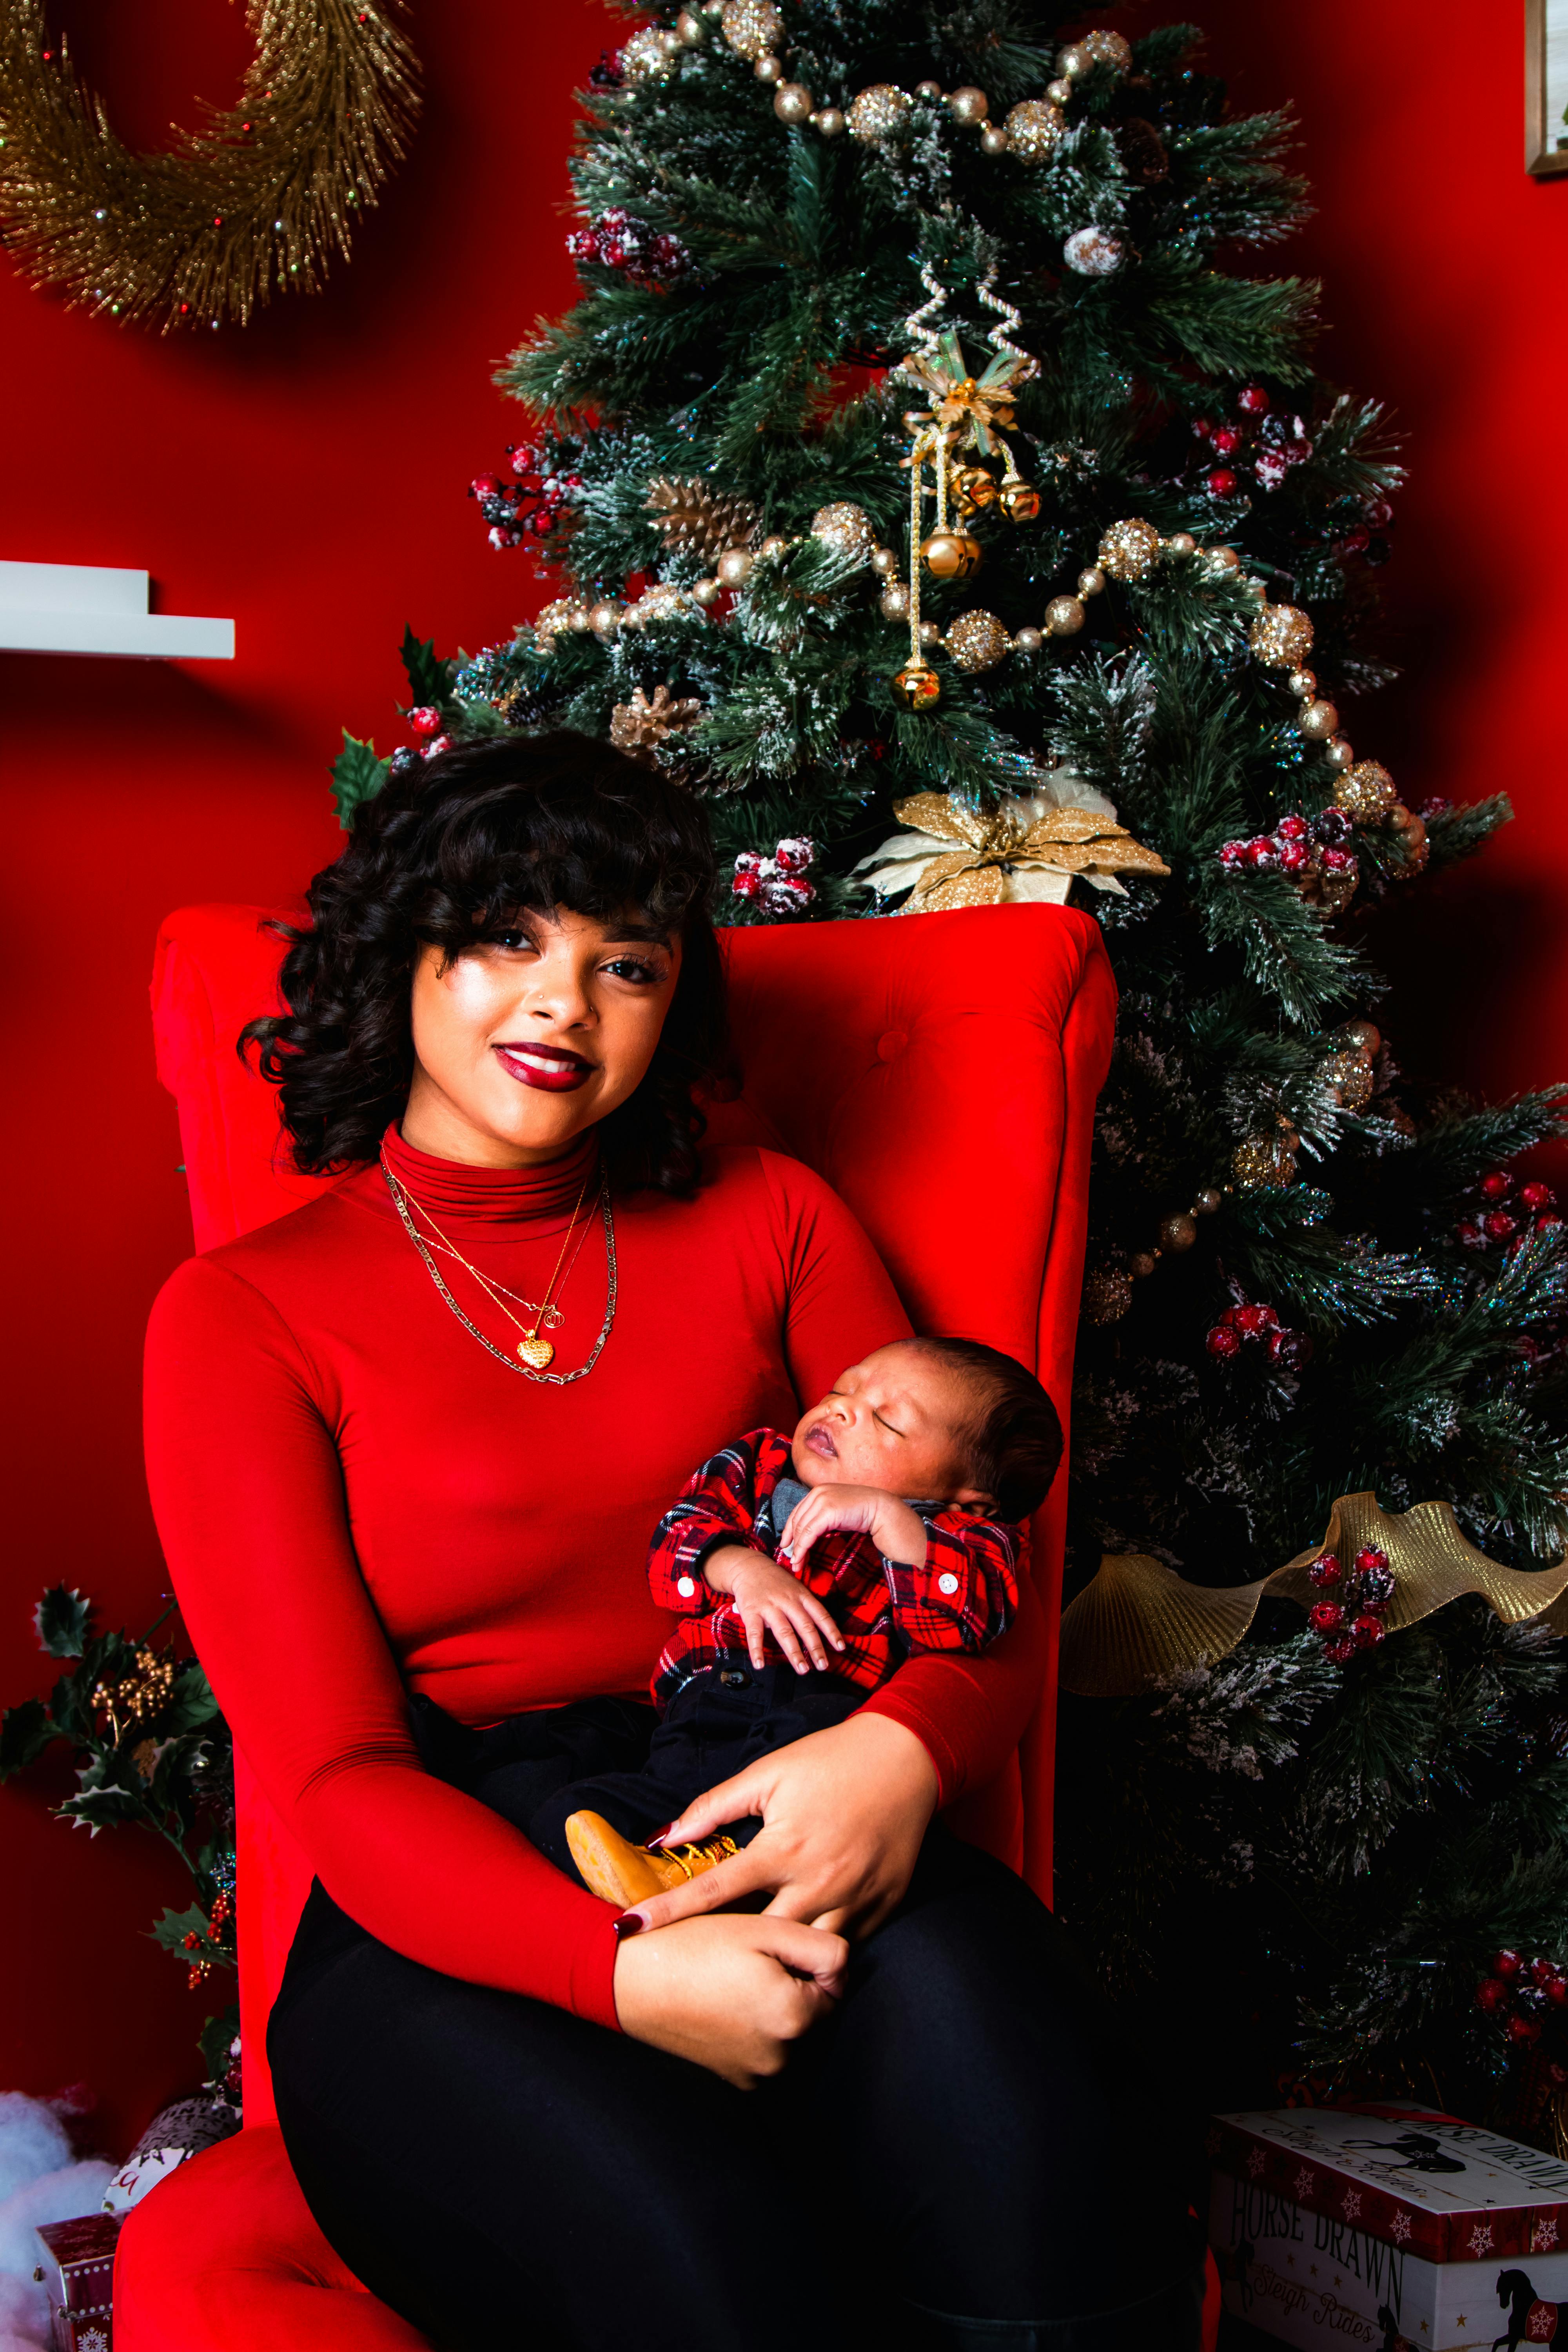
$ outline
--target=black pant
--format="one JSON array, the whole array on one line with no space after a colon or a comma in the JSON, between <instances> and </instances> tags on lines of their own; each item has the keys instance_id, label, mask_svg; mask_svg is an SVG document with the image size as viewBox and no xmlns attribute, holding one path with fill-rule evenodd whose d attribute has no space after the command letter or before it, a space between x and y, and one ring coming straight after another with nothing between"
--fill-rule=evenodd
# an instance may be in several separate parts
<instances>
[{"instance_id":1,"label":"black pant","mask_svg":"<svg viewBox=\"0 0 1568 2352\"><path fill-rule=\"evenodd\" d=\"M560 1869L581 1880L566 1844L565 1822L575 1811L597 1811L633 1843L643 1843L707 1791L781 1747L844 1720L865 1701L865 1690L830 1674L813 1670L803 1676L780 1661L755 1669L744 1654L724 1654L717 1664L692 1675L671 1693L639 1769L599 1773L554 1790L529 1821L529 1837ZM763 1825L754 1815L722 1826L739 1846L747 1843Z\"/></svg>"},{"instance_id":2,"label":"black pant","mask_svg":"<svg viewBox=\"0 0 1568 2352\"><path fill-rule=\"evenodd\" d=\"M1048 1913L1011 1873L935 1828L900 1912L854 1953L845 2000L799 2046L784 2075L748 2095L689 2063L544 2004L447 1978L392 1952L312 1890L269 2026L268 2051L287 2150L313 2213L337 2251L372 2290L444 2346L578 2352L838 2352L956 2346L1040 2352L1196 2352L1199 2297L1186 2179L1155 2133L1159 2089L1132 2066ZM426 1707L419 1729L430 1766L520 1824L570 1780L637 1769L652 1724L647 1709L598 1700L470 1734Z\"/></svg>"}]
</instances>

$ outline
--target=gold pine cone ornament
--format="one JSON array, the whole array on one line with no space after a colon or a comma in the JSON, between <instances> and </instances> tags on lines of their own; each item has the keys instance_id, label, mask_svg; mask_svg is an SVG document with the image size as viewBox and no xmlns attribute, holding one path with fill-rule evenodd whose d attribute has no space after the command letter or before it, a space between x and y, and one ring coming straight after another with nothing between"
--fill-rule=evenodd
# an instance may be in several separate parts
<instances>
[{"instance_id":1,"label":"gold pine cone ornament","mask_svg":"<svg viewBox=\"0 0 1568 2352\"><path fill-rule=\"evenodd\" d=\"M907 830L890 837L854 869L863 885L882 900L909 890L901 913L911 914L1012 902L1065 903L1075 874L1096 888L1126 895L1117 874L1129 871L1166 876L1170 868L1116 822L1114 806L1082 780L1064 771L1034 795L1007 797L995 811L984 814L951 796L921 793L894 803L894 812Z\"/></svg>"}]
</instances>

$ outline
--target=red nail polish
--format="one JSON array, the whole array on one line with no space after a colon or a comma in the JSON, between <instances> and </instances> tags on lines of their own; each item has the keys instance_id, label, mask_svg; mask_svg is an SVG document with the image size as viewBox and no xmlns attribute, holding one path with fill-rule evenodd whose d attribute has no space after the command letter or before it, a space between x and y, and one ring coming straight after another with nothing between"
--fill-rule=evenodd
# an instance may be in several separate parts
<instances>
[{"instance_id":1,"label":"red nail polish","mask_svg":"<svg viewBox=\"0 0 1568 2352\"><path fill-rule=\"evenodd\" d=\"M641 1915L633 1910L617 1916L612 1923L615 1935L618 1940L636 1935L643 1930L647 1923Z\"/></svg>"},{"instance_id":2,"label":"red nail polish","mask_svg":"<svg viewBox=\"0 0 1568 2352\"><path fill-rule=\"evenodd\" d=\"M668 1822L645 1841L647 1850L657 1851L661 1849L674 1825L674 1821Z\"/></svg>"}]
</instances>

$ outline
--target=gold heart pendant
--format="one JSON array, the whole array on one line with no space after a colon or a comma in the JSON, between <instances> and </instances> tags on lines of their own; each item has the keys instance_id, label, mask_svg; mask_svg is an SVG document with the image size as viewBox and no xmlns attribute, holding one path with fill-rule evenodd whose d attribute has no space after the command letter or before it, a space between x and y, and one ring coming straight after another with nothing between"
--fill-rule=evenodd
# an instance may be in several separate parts
<instances>
[{"instance_id":1,"label":"gold heart pendant","mask_svg":"<svg viewBox=\"0 0 1568 2352\"><path fill-rule=\"evenodd\" d=\"M548 1339L541 1337L536 1333L523 1336L517 1345L516 1353L524 1363L536 1370L543 1370L552 1362L555 1353L554 1345Z\"/></svg>"}]
</instances>

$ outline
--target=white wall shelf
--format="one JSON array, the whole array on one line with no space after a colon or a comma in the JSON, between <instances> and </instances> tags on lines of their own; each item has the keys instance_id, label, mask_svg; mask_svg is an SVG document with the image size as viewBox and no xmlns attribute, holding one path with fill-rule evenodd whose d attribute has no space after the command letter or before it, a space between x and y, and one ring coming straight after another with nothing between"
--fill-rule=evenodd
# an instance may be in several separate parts
<instances>
[{"instance_id":1,"label":"white wall shelf","mask_svg":"<svg viewBox=\"0 0 1568 2352\"><path fill-rule=\"evenodd\" d=\"M235 625L232 619L150 614L150 582L147 571L0 560L0 649L153 658L234 659Z\"/></svg>"}]
</instances>

